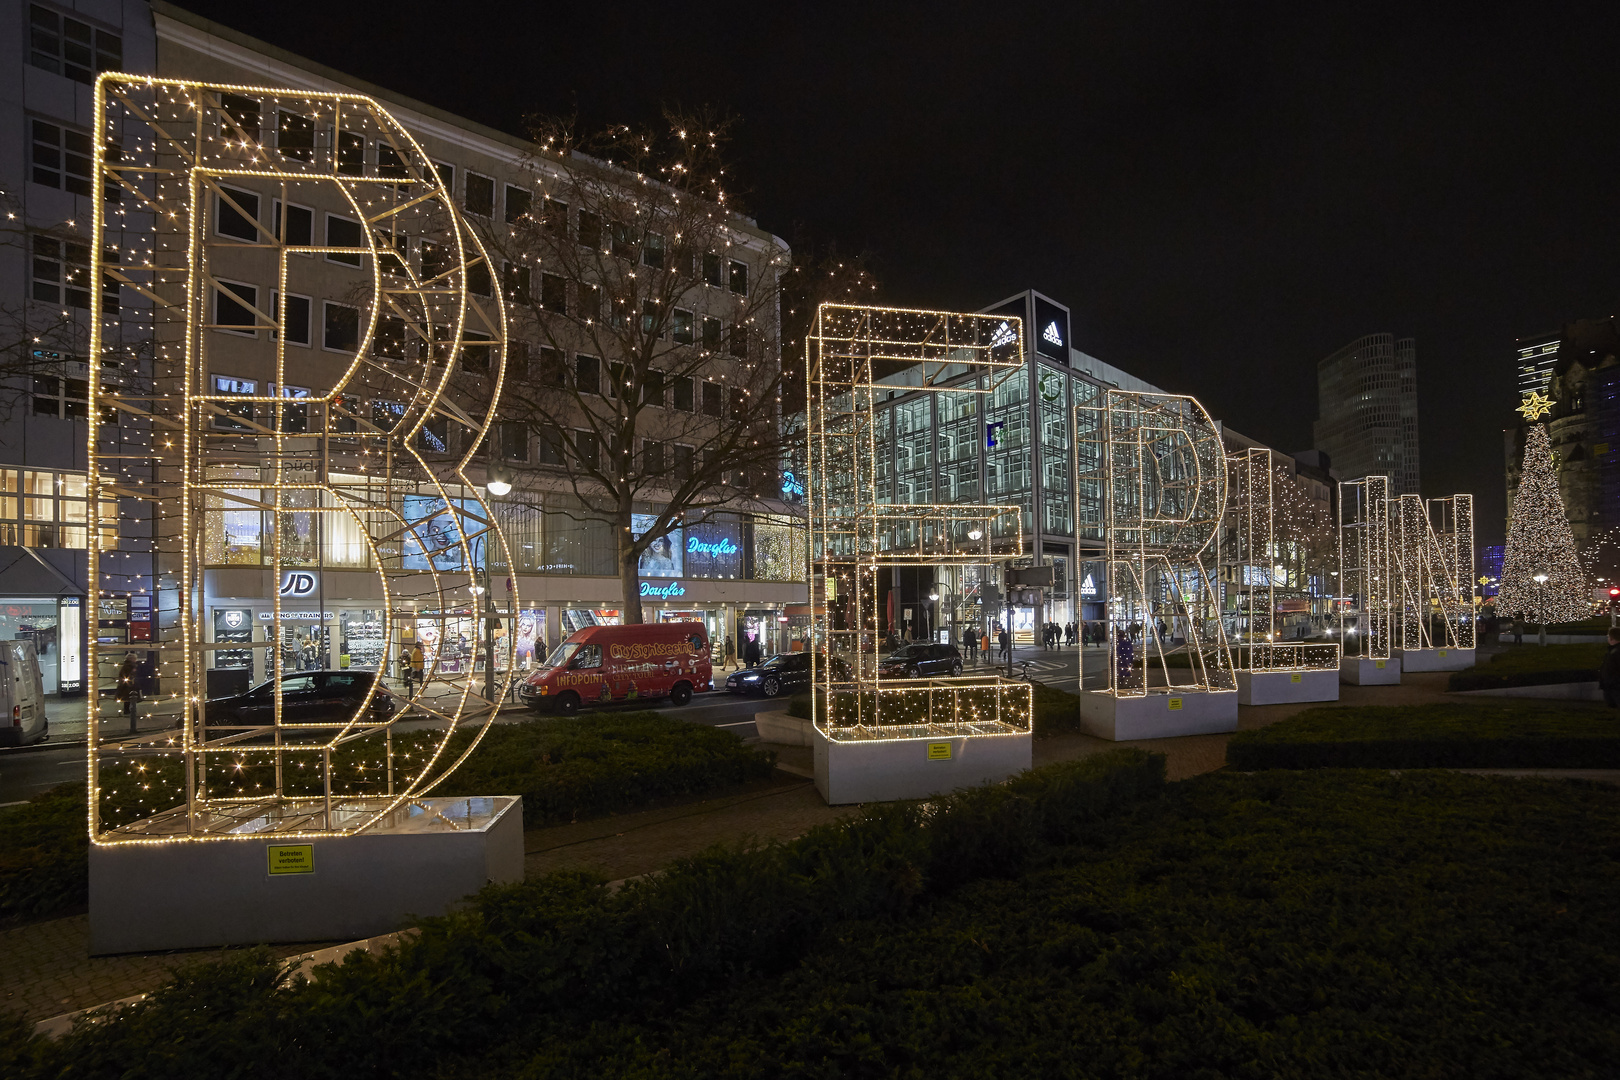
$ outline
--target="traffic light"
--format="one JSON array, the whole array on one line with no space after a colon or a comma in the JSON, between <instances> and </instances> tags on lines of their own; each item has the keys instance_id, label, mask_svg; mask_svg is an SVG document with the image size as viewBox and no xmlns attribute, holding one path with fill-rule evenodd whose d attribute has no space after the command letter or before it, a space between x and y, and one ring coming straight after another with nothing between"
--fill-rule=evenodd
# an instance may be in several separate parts
<instances>
[{"instance_id":1,"label":"traffic light","mask_svg":"<svg viewBox=\"0 0 1620 1080\"><path fill-rule=\"evenodd\" d=\"M1620 587L1612 587L1608 589L1608 595L1611 603L1620 600Z\"/></svg>"}]
</instances>

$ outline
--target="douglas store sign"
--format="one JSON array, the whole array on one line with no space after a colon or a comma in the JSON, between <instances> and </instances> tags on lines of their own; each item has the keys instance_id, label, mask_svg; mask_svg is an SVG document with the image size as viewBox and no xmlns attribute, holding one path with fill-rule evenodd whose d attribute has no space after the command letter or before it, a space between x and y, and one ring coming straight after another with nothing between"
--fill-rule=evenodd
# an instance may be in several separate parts
<instances>
[{"instance_id":1,"label":"douglas store sign","mask_svg":"<svg viewBox=\"0 0 1620 1080\"><path fill-rule=\"evenodd\" d=\"M732 523L710 523L688 526L685 532L685 574L689 577L716 578L735 578L743 575L743 551L740 525Z\"/></svg>"}]
</instances>

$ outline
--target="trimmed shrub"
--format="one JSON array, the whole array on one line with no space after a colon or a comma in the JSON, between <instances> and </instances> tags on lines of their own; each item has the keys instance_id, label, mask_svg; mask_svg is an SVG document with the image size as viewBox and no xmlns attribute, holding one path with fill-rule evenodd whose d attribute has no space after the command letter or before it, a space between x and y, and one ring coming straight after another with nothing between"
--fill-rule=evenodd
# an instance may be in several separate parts
<instances>
[{"instance_id":1,"label":"trimmed shrub","mask_svg":"<svg viewBox=\"0 0 1620 1080\"><path fill-rule=\"evenodd\" d=\"M1620 722L1602 710L1514 705L1510 706L1445 704L1407 707L1316 708L1260 729L1236 733L1227 743L1227 764L1238 770L1352 768L1620 768Z\"/></svg>"},{"instance_id":2,"label":"trimmed shrub","mask_svg":"<svg viewBox=\"0 0 1620 1080\"><path fill-rule=\"evenodd\" d=\"M1596 681L1607 646L1598 642L1514 647L1492 655L1488 661L1449 675L1448 690L1458 691Z\"/></svg>"}]
</instances>

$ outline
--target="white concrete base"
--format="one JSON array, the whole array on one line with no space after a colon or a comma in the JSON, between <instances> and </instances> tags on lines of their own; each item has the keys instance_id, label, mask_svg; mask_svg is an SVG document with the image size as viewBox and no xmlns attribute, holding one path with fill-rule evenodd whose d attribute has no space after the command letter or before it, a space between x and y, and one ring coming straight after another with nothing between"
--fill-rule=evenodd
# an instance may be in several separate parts
<instances>
[{"instance_id":1,"label":"white concrete base","mask_svg":"<svg viewBox=\"0 0 1620 1080\"><path fill-rule=\"evenodd\" d=\"M1235 671L1239 705L1266 705L1284 703L1337 701L1339 697L1339 673L1336 669L1289 671L1250 671L1242 669Z\"/></svg>"},{"instance_id":2,"label":"white concrete base","mask_svg":"<svg viewBox=\"0 0 1620 1080\"><path fill-rule=\"evenodd\" d=\"M1081 693L1081 728L1087 734L1115 741L1161 738L1237 731L1238 722L1238 693L1230 690L1175 693L1156 692L1134 697L1117 697L1105 691L1086 691Z\"/></svg>"},{"instance_id":3,"label":"white concrete base","mask_svg":"<svg viewBox=\"0 0 1620 1080\"><path fill-rule=\"evenodd\" d=\"M784 711L759 712L755 716L756 730L761 741L778 745L807 746L813 745L811 733L814 725L809 720L790 716Z\"/></svg>"},{"instance_id":4,"label":"white concrete base","mask_svg":"<svg viewBox=\"0 0 1620 1080\"><path fill-rule=\"evenodd\" d=\"M1602 691L1598 681L1547 684L1528 686L1495 688L1452 692L1460 695L1542 699L1596 701L1604 700Z\"/></svg>"},{"instance_id":5,"label":"white concrete base","mask_svg":"<svg viewBox=\"0 0 1620 1080\"><path fill-rule=\"evenodd\" d=\"M94 844L89 851L90 953L95 955L265 943L359 939L400 929L413 916L438 915L487 884L519 881L525 874L520 796L477 798L428 798L418 802L463 827L454 828L434 814L407 805L371 831L356 835L311 839L281 838L266 835L155 843ZM310 844L312 873L270 874L271 848Z\"/></svg>"},{"instance_id":6,"label":"white concrete base","mask_svg":"<svg viewBox=\"0 0 1620 1080\"><path fill-rule=\"evenodd\" d=\"M1462 670L1475 665L1475 649L1436 648L1417 650L1395 650L1403 672L1446 672Z\"/></svg>"},{"instance_id":7,"label":"white concrete base","mask_svg":"<svg viewBox=\"0 0 1620 1080\"><path fill-rule=\"evenodd\" d=\"M1550 634L1545 637L1548 644L1601 643L1607 643L1607 635L1584 635ZM1522 635L1522 642L1515 642L1514 635L1505 633L1499 635L1498 643L1504 645L1522 644L1527 645L1538 645L1541 639L1538 629L1528 629Z\"/></svg>"},{"instance_id":8,"label":"white concrete base","mask_svg":"<svg viewBox=\"0 0 1620 1080\"><path fill-rule=\"evenodd\" d=\"M1032 733L905 737L862 740L831 739L812 726L815 781L818 790L829 805L916 799L989 783L999 783L1032 768Z\"/></svg>"},{"instance_id":9,"label":"white concrete base","mask_svg":"<svg viewBox=\"0 0 1620 1080\"><path fill-rule=\"evenodd\" d=\"M1397 657L1386 660L1376 660L1363 657L1342 657L1338 676L1342 683L1358 685L1398 685L1401 680L1401 662Z\"/></svg>"}]
</instances>

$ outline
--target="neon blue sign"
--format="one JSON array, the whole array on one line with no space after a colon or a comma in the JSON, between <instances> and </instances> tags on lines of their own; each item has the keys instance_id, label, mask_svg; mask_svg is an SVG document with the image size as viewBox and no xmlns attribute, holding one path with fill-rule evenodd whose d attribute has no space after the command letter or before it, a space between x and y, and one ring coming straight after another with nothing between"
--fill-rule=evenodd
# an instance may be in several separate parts
<instances>
[{"instance_id":1,"label":"neon blue sign","mask_svg":"<svg viewBox=\"0 0 1620 1080\"><path fill-rule=\"evenodd\" d=\"M729 538L723 537L717 541L706 541L695 535L689 535L686 549L689 554L702 554L712 558L736 555L740 550Z\"/></svg>"},{"instance_id":2,"label":"neon blue sign","mask_svg":"<svg viewBox=\"0 0 1620 1080\"><path fill-rule=\"evenodd\" d=\"M790 471L783 471L782 493L789 498L803 498L805 494L803 483L797 480L794 473Z\"/></svg>"},{"instance_id":3,"label":"neon blue sign","mask_svg":"<svg viewBox=\"0 0 1620 1080\"><path fill-rule=\"evenodd\" d=\"M679 582L673 581L661 586L655 586L650 582L644 581L640 583L639 595L643 597L656 597L662 599L668 599L672 597L680 597L685 595L685 591Z\"/></svg>"}]
</instances>

